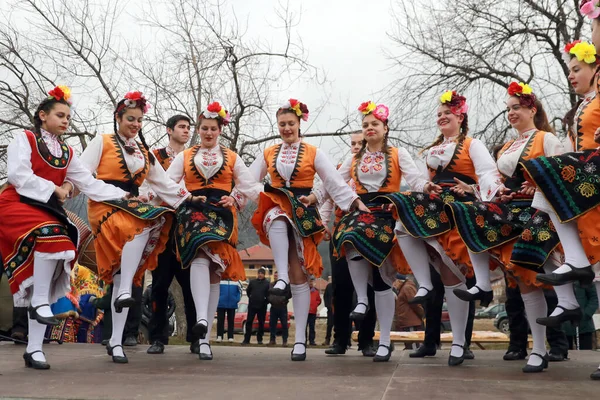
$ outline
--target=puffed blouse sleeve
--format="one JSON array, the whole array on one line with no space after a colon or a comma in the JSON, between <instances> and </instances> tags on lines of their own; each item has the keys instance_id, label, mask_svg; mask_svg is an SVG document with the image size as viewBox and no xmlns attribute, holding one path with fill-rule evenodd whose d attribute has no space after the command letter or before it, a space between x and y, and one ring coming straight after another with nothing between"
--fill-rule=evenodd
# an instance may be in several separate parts
<instances>
[{"instance_id":1,"label":"puffed blouse sleeve","mask_svg":"<svg viewBox=\"0 0 600 400\"><path fill-rule=\"evenodd\" d=\"M336 204L344 211L348 211L352 204L358 196L349 186L346 182L347 182L331 162L325 154L318 149L315 158L315 168L322 182L323 187L331 197ZM344 163L340 169L342 169L346 163ZM348 181L349 179L349 168L348 170ZM315 195L319 200L319 195Z\"/></svg>"},{"instance_id":2,"label":"puffed blouse sleeve","mask_svg":"<svg viewBox=\"0 0 600 400\"><path fill-rule=\"evenodd\" d=\"M493 199L499 189L503 187L501 177L497 167L496 163L483 143L477 139L473 139L470 144L469 153L471 159L473 163L478 180L478 197L480 197L482 201L489 201Z\"/></svg>"},{"instance_id":3,"label":"puffed blouse sleeve","mask_svg":"<svg viewBox=\"0 0 600 400\"><path fill-rule=\"evenodd\" d=\"M400 147L397 149L398 153L399 166L403 176L410 187L413 191L422 192L425 186L428 181L423 175L420 169L418 168L413 159L406 149Z\"/></svg>"}]
</instances>

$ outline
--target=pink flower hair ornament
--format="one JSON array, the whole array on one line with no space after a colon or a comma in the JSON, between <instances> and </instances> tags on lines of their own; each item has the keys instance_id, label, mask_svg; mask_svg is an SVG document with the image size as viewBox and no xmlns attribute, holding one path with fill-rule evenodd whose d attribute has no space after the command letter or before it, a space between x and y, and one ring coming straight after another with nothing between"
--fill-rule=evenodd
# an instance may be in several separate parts
<instances>
[{"instance_id":1,"label":"pink flower hair ornament","mask_svg":"<svg viewBox=\"0 0 600 400\"><path fill-rule=\"evenodd\" d=\"M455 91L451 91L449 90L445 92L440 96L440 103L449 107L451 112L456 115L466 114L468 111L468 106L466 102L466 98L460 95Z\"/></svg>"},{"instance_id":2,"label":"pink flower hair ornament","mask_svg":"<svg viewBox=\"0 0 600 400\"><path fill-rule=\"evenodd\" d=\"M364 116L371 114L376 118L382 122L387 123L389 116L389 109L386 105L382 104L377 105L371 101L361 103L357 110Z\"/></svg>"},{"instance_id":3,"label":"pink flower hair ornament","mask_svg":"<svg viewBox=\"0 0 600 400\"><path fill-rule=\"evenodd\" d=\"M580 13L584 16L588 17L590 19L595 19L600 17L600 0L582 0L580 4Z\"/></svg>"}]
</instances>

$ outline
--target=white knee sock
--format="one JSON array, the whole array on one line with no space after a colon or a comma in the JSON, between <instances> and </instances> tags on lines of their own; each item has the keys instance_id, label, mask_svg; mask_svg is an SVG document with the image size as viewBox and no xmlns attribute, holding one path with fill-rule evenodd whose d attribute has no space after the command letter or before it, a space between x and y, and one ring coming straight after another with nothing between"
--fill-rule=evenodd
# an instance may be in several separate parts
<instances>
[{"instance_id":1,"label":"white knee sock","mask_svg":"<svg viewBox=\"0 0 600 400\"><path fill-rule=\"evenodd\" d=\"M135 236L133 240L127 242L123 248L121 259L121 269L120 267L121 282L117 296L122 299L131 297L131 290L134 277L137 271L145 248L149 239L150 231L148 230Z\"/></svg>"},{"instance_id":2,"label":"white knee sock","mask_svg":"<svg viewBox=\"0 0 600 400\"><path fill-rule=\"evenodd\" d=\"M408 235L398 236L398 242L403 253L419 285L419 289L416 294L416 296L424 296L429 292L425 289L433 290L433 286L431 279L429 263L429 259L424 241Z\"/></svg>"},{"instance_id":3,"label":"white knee sock","mask_svg":"<svg viewBox=\"0 0 600 400\"><path fill-rule=\"evenodd\" d=\"M295 321L295 343L306 343L306 332L307 322L310 304L310 291L309 284L307 282L297 285L292 283L290 287L292 295L292 299ZM294 345L293 352L295 354L304 354L306 349L305 346L299 345Z\"/></svg>"},{"instance_id":4,"label":"white knee sock","mask_svg":"<svg viewBox=\"0 0 600 400\"><path fill-rule=\"evenodd\" d=\"M549 212L550 219L555 227L565 254L565 263L571 264L576 268L588 267L589 263L580 239L576 220L561 224L555 212ZM572 269L566 265L564 265L553 271L559 274L568 272Z\"/></svg>"},{"instance_id":5,"label":"white knee sock","mask_svg":"<svg viewBox=\"0 0 600 400\"><path fill-rule=\"evenodd\" d=\"M205 339L200 339L200 344L202 345L203 343L208 344L210 343L210 338L215 315L218 306L220 293L220 283L216 283L214 284L210 284L210 294L208 304L207 320L208 320L207 334ZM213 354L209 346L205 346L201 346L200 350L202 353L209 354Z\"/></svg>"},{"instance_id":6,"label":"white knee sock","mask_svg":"<svg viewBox=\"0 0 600 400\"><path fill-rule=\"evenodd\" d=\"M31 306L34 307L44 304L48 306L41 307L36 310L39 315L45 317L52 317L53 314L49 306L49 294L53 276L55 272L57 264L57 260L48 260L34 254L33 290L31 301Z\"/></svg>"},{"instance_id":7,"label":"white knee sock","mask_svg":"<svg viewBox=\"0 0 600 400\"><path fill-rule=\"evenodd\" d=\"M210 279L210 260L204 257L198 257L193 260L190 267L190 285L196 311L196 321L200 323L201 319L206 321L206 325L208 326L208 310L210 299L211 290Z\"/></svg>"},{"instance_id":8,"label":"white knee sock","mask_svg":"<svg viewBox=\"0 0 600 400\"><path fill-rule=\"evenodd\" d=\"M466 284L461 282L461 283L451 286L444 286L447 305L452 327L453 339L453 343L460 346L451 346L451 356L460 357L464 354L464 350L461 346L465 346L465 333L468 317L469 303L460 299L454 294L453 290L458 289L467 290Z\"/></svg>"},{"instance_id":9,"label":"white knee sock","mask_svg":"<svg viewBox=\"0 0 600 400\"><path fill-rule=\"evenodd\" d=\"M535 319L547 316L547 305L546 300L541 289L537 289L529 293L522 293L521 295L525 308L526 316L532 333L533 343L533 347L531 355L529 357L527 364L536 366L541 365L542 361L540 357L533 354L534 352L543 356L546 354L546 327L538 324Z\"/></svg>"},{"instance_id":10,"label":"white knee sock","mask_svg":"<svg viewBox=\"0 0 600 400\"><path fill-rule=\"evenodd\" d=\"M395 309L395 297L391 288L384 291L375 291L375 304L380 327L380 335L379 344L390 346L390 335ZM388 355L388 349L379 346L377 353L378 355L383 356Z\"/></svg>"},{"instance_id":11,"label":"white knee sock","mask_svg":"<svg viewBox=\"0 0 600 400\"><path fill-rule=\"evenodd\" d=\"M573 283L568 283L564 285L554 286L553 288L557 295L558 301L558 305L563 307L569 310L575 309L579 307L577 300L574 293ZM547 262L543 265L545 273L552 273L556 269L556 265L551 262ZM556 307L553 311L550 316L555 316L559 315L564 311L560 308Z\"/></svg>"},{"instance_id":12,"label":"white knee sock","mask_svg":"<svg viewBox=\"0 0 600 400\"><path fill-rule=\"evenodd\" d=\"M278 272L278 280L282 280L289 284L288 266L289 262L289 254L288 222L281 218L277 218L271 225L268 232L271 249L276 267ZM273 287L284 290L285 286L282 282L279 282Z\"/></svg>"},{"instance_id":13,"label":"white knee sock","mask_svg":"<svg viewBox=\"0 0 600 400\"><path fill-rule=\"evenodd\" d=\"M46 329L48 325L41 324L35 320L28 318L28 340L26 352L31 353L35 351L42 351L43 342ZM44 362L46 361L45 356L39 352L32 355L32 358L37 361Z\"/></svg>"},{"instance_id":14,"label":"white knee sock","mask_svg":"<svg viewBox=\"0 0 600 400\"><path fill-rule=\"evenodd\" d=\"M364 303L362 304L357 304L354 311L360 313L366 313L367 307L369 303L367 293L369 273L371 266L369 262L362 258L358 260L354 260L347 258L349 272L357 295L357 303Z\"/></svg>"},{"instance_id":15,"label":"white knee sock","mask_svg":"<svg viewBox=\"0 0 600 400\"><path fill-rule=\"evenodd\" d=\"M473 266L476 280L476 284L481 290L486 291L491 291L490 274L489 263L490 257L488 252L474 253L469 250L468 252ZM480 291L474 285L469 291L470 293L475 294Z\"/></svg>"},{"instance_id":16,"label":"white knee sock","mask_svg":"<svg viewBox=\"0 0 600 400\"><path fill-rule=\"evenodd\" d=\"M112 347L118 345L122 345L122 338L128 314L130 308L123 308L122 313L117 313L114 306L114 301L118 298L118 294L121 284L121 274L118 274L113 277L113 289L111 301L112 333L108 344ZM113 349L113 356L125 356L122 347L117 347Z\"/></svg>"}]
</instances>

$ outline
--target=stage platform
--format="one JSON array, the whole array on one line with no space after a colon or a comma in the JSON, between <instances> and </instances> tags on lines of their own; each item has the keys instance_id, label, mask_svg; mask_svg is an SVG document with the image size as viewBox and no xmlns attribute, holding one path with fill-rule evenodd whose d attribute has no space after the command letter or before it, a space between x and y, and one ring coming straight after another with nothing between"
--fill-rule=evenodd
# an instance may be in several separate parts
<instances>
[{"instance_id":1,"label":"stage platform","mask_svg":"<svg viewBox=\"0 0 600 400\"><path fill-rule=\"evenodd\" d=\"M600 364L600 352L571 352L569 361L550 364L550 368L545 372L537 374L525 374L520 371L525 361L502 361L503 351L496 350L474 351L476 359L454 368L447 367L448 350L441 350L436 357L423 359L410 359L407 351L395 351L389 363L374 363L357 352L355 347L343 356L325 356L322 349L309 349L306 362L290 362L290 349L265 347L213 346L215 360L202 362L184 346L168 346L163 355L147 355L145 345L125 349L131 363L124 365L113 364L102 345L74 344L46 344L45 350L52 368L46 372L24 368L22 357L24 347L2 341L0 345L0 399L27 399L34 398L57 399L204 399L332 400L409 399L513 399L532 399L598 398L600 391L600 381L591 381L589 376Z\"/></svg>"}]
</instances>

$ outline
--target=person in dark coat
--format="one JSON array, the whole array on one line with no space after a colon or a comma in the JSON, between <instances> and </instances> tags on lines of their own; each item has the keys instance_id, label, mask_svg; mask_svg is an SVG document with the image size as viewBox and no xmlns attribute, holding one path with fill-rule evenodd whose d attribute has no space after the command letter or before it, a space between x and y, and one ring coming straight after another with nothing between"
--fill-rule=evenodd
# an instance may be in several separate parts
<instances>
[{"instance_id":1,"label":"person in dark coat","mask_svg":"<svg viewBox=\"0 0 600 400\"><path fill-rule=\"evenodd\" d=\"M593 317L598 307L598 298L594 286L590 286L586 288L581 287L578 281L573 284L577 301L581 309L583 315L579 323L579 350L593 350L596 338ZM576 349L576 330L572 323L569 321L562 324L563 330L566 334L570 350Z\"/></svg>"},{"instance_id":2,"label":"person in dark coat","mask_svg":"<svg viewBox=\"0 0 600 400\"><path fill-rule=\"evenodd\" d=\"M258 278L251 281L246 290L249 301L248 302L248 311L246 325L246 330L244 340L241 344L249 344L252 333L252 328L255 316L258 318L258 325L257 340L258 344L263 344L264 326L268 302L267 297L270 286L270 282L265 277L266 269L262 266L258 271Z\"/></svg>"},{"instance_id":3,"label":"person in dark coat","mask_svg":"<svg viewBox=\"0 0 600 400\"><path fill-rule=\"evenodd\" d=\"M271 304L269 324L270 322L270 338L269 345L273 346L276 345L277 323L280 322L282 327L282 347L287 347L288 335L289 335L288 326L288 317L287 302L281 303L276 302L275 304ZM274 286L278 279L278 274L276 270L274 273L273 280L270 284L271 289ZM286 299L291 299L291 291L289 286L286 291Z\"/></svg>"},{"instance_id":4,"label":"person in dark coat","mask_svg":"<svg viewBox=\"0 0 600 400\"><path fill-rule=\"evenodd\" d=\"M332 333L334 322L334 312L332 302L333 304L333 289L332 278L333 277L329 276L327 285L323 297L324 305L327 309L327 321L326 336L325 340L322 345L326 346L330 345Z\"/></svg>"},{"instance_id":5,"label":"person in dark coat","mask_svg":"<svg viewBox=\"0 0 600 400\"><path fill-rule=\"evenodd\" d=\"M229 279L225 279L220 281L220 292L219 301L217 309L217 342L221 342L223 340L224 334L225 315L227 314L227 334L229 343L234 341L234 327L235 313L241 298L242 290L239 282Z\"/></svg>"}]
</instances>

